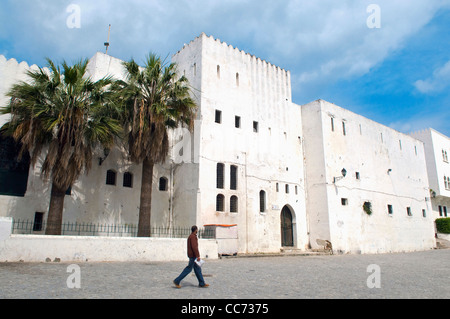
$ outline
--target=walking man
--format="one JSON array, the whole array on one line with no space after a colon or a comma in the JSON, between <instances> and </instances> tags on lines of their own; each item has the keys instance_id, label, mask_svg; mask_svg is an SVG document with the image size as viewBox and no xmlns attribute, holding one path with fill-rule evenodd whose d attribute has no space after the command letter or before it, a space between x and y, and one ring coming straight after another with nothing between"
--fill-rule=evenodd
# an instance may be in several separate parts
<instances>
[{"instance_id":1,"label":"walking man","mask_svg":"<svg viewBox=\"0 0 450 319\"><path fill-rule=\"evenodd\" d=\"M183 271L173 282L177 288L181 288L181 282L187 275L191 273L192 269L194 269L195 274L199 282L199 287L205 288L209 286L209 285L205 283L203 277L201 267L196 264L195 261L200 261L200 254L198 248L198 241L197 234L198 230L197 226L192 226L191 230L192 232L188 238L187 245L187 250L189 259L189 263L187 267Z\"/></svg>"}]
</instances>

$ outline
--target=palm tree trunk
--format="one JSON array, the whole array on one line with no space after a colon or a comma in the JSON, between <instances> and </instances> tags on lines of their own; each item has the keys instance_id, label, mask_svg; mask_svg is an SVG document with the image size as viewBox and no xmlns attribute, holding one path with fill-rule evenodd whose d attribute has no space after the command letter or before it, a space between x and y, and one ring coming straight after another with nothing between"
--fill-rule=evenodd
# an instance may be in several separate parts
<instances>
[{"instance_id":1,"label":"palm tree trunk","mask_svg":"<svg viewBox=\"0 0 450 319\"><path fill-rule=\"evenodd\" d=\"M139 222L138 227L138 237L150 237L151 235L150 227L151 223L151 209L152 195L153 173L154 163L149 159L147 158L143 161L142 172L141 194L140 197Z\"/></svg>"},{"instance_id":2,"label":"palm tree trunk","mask_svg":"<svg viewBox=\"0 0 450 319\"><path fill-rule=\"evenodd\" d=\"M50 202L49 211L47 220L46 235L61 235L62 229L62 223L63 213L65 194L65 190L60 189L52 183L51 195Z\"/></svg>"}]
</instances>

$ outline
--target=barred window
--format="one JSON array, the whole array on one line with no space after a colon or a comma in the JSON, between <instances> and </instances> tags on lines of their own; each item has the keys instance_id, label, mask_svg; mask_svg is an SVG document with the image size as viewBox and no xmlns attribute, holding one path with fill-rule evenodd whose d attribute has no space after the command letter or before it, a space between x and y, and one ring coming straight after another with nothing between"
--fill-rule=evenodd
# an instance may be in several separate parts
<instances>
[{"instance_id":1,"label":"barred window","mask_svg":"<svg viewBox=\"0 0 450 319\"><path fill-rule=\"evenodd\" d=\"M116 177L117 173L113 170L109 170L107 171L106 180L106 185L111 185L115 186L116 184Z\"/></svg>"},{"instance_id":2,"label":"barred window","mask_svg":"<svg viewBox=\"0 0 450 319\"><path fill-rule=\"evenodd\" d=\"M230 201L230 212L233 213L237 213L238 211L238 197L236 196L231 196Z\"/></svg>"},{"instance_id":3,"label":"barred window","mask_svg":"<svg viewBox=\"0 0 450 319\"><path fill-rule=\"evenodd\" d=\"M133 180L133 174L129 172L125 172L124 174L123 181L123 187L125 187L132 188Z\"/></svg>"},{"instance_id":4,"label":"barred window","mask_svg":"<svg viewBox=\"0 0 450 319\"><path fill-rule=\"evenodd\" d=\"M224 195L220 194L218 196L217 194L216 201L216 211L221 212L225 211L224 210L224 202L225 198Z\"/></svg>"},{"instance_id":5,"label":"barred window","mask_svg":"<svg viewBox=\"0 0 450 319\"><path fill-rule=\"evenodd\" d=\"M221 163L219 163L217 164L216 175L216 187L219 189L223 189L224 187L224 169L225 165Z\"/></svg>"}]
</instances>

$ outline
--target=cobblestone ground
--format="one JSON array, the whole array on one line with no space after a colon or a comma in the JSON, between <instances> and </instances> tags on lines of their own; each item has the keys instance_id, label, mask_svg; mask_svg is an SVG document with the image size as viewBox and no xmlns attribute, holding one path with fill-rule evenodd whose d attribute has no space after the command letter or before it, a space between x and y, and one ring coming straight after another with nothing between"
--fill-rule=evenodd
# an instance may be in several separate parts
<instances>
[{"instance_id":1,"label":"cobblestone ground","mask_svg":"<svg viewBox=\"0 0 450 319\"><path fill-rule=\"evenodd\" d=\"M365 299L376 298L450 298L450 249L403 254L369 255L301 256L243 258L224 258L220 260L209 260L202 266L206 282L210 284L209 288L201 289L197 287L198 283L193 273L183 281L181 289L176 289L172 283L188 262L156 263L79 263L80 288L68 288L67 279L76 272L68 272L68 264L56 263L0 263L0 298L18 298L23 299L34 298L67 299L90 298L97 299L124 298L139 299L143 298L160 299L260 299L359 298ZM380 288L368 288L367 281L372 282L376 272L369 265L378 265L380 272Z\"/></svg>"}]
</instances>

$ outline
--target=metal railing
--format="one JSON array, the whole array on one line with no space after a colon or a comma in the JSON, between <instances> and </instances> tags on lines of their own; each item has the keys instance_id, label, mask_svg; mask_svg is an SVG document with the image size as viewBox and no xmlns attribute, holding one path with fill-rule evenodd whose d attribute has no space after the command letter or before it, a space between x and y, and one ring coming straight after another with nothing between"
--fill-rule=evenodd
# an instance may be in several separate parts
<instances>
[{"instance_id":1,"label":"metal railing","mask_svg":"<svg viewBox=\"0 0 450 319\"><path fill-rule=\"evenodd\" d=\"M61 235L66 236L93 236L116 237L137 237L138 231L138 226L130 224L119 225L111 224L79 223L75 222L67 222L62 224L61 230ZM17 234L44 235L47 224L46 222L36 222L28 220L13 220L12 233ZM187 238L191 233L191 227L174 227L170 228L166 227L151 227L151 237L166 238ZM200 227L198 234L198 238L209 239L215 239L216 235L214 229L210 228L201 229Z\"/></svg>"}]
</instances>

